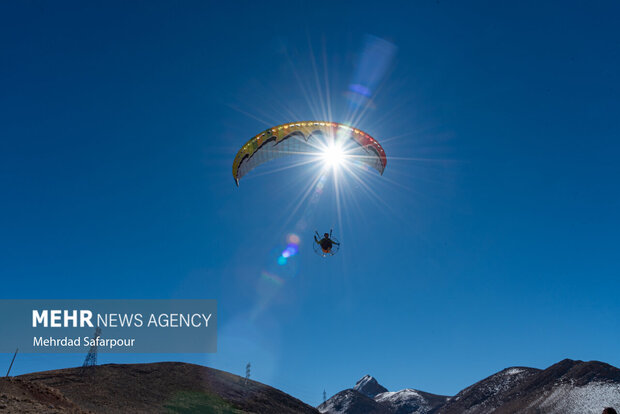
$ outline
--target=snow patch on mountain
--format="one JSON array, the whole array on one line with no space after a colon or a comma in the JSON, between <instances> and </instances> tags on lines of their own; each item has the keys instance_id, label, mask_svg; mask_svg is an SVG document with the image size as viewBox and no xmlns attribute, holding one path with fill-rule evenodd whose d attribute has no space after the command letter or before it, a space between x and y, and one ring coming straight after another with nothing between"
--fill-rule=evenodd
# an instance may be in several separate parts
<instances>
[{"instance_id":1,"label":"snow patch on mountain","mask_svg":"<svg viewBox=\"0 0 620 414\"><path fill-rule=\"evenodd\" d=\"M417 398L424 399L416 390L412 389L404 389L399 391L393 392L387 392L379 394L374 399L379 402L388 400L391 401L401 400L407 398Z\"/></svg>"},{"instance_id":2,"label":"snow patch on mountain","mask_svg":"<svg viewBox=\"0 0 620 414\"><path fill-rule=\"evenodd\" d=\"M458 393L455 399L458 400L466 394L475 389L476 389L476 392L488 397L501 393L511 388L533 374L540 371L536 369L512 367L503 370L465 389Z\"/></svg>"},{"instance_id":3,"label":"snow patch on mountain","mask_svg":"<svg viewBox=\"0 0 620 414\"><path fill-rule=\"evenodd\" d=\"M419 414L426 414L433 408L427 399L424 398L417 390L411 389L405 389L395 392L387 392L378 394L374 400L389 407L391 411L396 413Z\"/></svg>"},{"instance_id":4,"label":"snow patch on mountain","mask_svg":"<svg viewBox=\"0 0 620 414\"><path fill-rule=\"evenodd\" d=\"M600 414L605 407L609 406L616 407L620 407L620 384L616 383L593 382L582 386L575 386L567 383L558 385L534 401L530 406L539 408L550 414Z\"/></svg>"}]
</instances>

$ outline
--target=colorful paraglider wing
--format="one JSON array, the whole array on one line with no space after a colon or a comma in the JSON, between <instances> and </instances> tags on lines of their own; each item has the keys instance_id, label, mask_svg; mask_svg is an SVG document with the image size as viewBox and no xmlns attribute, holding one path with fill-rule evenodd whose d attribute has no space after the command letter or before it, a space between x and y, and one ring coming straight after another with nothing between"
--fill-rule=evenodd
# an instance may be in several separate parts
<instances>
[{"instance_id":1,"label":"colorful paraglider wing","mask_svg":"<svg viewBox=\"0 0 620 414\"><path fill-rule=\"evenodd\" d=\"M269 134L263 137L259 136L254 138L238 153L233 166L233 174L237 183L243 176L256 167L271 160L289 155L307 153L309 148L305 138L302 134L289 131L290 133L278 139L278 136Z\"/></svg>"},{"instance_id":2,"label":"colorful paraglider wing","mask_svg":"<svg viewBox=\"0 0 620 414\"><path fill-rule=\"evenodd\" d=\"M385 155L382 148L380 146L376 141L372 142L367 142L363 144L356 140L357 145L351 147L347 147L345 152L348 159L355 163L361 163L373 168L382 174L385 168Z\"/></svg>"},{"instance_id":3,"label":"colorful paraglider wing","mask_svg":"<svg viewBox=\"0 0 620 414\"><path fill-rule=\"evenodd\" d=\"M375 169L382 175L387 162L384 150L376 140L364 132L346 125L331 122L317 121L305 121L294 123L284 124L268 129L249 140L238 152L233 163L233 176L237 185L242 177L257 166L280 157L296 154L316 154L318 147L314 141L320 136L330 136L336 139L343 139L354 143L351 150L346 151L354 159Z\"/></svg>"}]
</instances>

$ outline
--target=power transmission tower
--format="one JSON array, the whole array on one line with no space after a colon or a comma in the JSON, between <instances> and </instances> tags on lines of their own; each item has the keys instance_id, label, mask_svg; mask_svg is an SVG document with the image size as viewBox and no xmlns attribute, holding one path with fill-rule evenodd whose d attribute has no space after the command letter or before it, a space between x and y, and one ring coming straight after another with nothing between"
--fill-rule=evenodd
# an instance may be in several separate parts
<instances>
[{"instance_id":1,"label":"power transmission tower","mask_svg":"<svg viewBox=\"0 0 620 414\"><path fill-rule=\"evenodd\" d=\"M91 346L82 366L82 372L88 367L95 366L97 365L97 353L98 349L97 344L97 340L101 335L101 328L97 327L94 334L93 338L94 342L92 346Z\"/></svg>"},{"instance_id":2,"label":"power transmission tower","mask_svg":"<svg viewBox=\"0 0 620 414\"><path fill-rule=\"evenodd\" d=\"M250 377L251 365L249 361L246 366L245 384L247 385L248 381Z\"/></svg>"},{"instance_id":3,"label":"power transmission tower","mask_svg":"<svg viewBox=\"0 0 620 414\"><path fill-rule=\"evenodd\" d=\"M323 402L326 403L326 392L324 388L323 395Z\"/></svg>"}]
</instances>

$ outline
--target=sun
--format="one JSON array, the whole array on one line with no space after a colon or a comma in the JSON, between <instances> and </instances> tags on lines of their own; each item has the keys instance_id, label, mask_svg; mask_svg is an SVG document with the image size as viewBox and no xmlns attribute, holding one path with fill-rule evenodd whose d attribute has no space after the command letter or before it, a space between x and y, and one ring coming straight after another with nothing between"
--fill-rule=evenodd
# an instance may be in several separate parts
<instances>
[{"instance_id":1,"label":"sun","mask_svg":"<svg viewBox=\"0 0 620 414\"><path fill-rule=\"evenodd\" d=\"M342 146L338 145L334 143L329 143L323 150L321 157L327 166L333 167L337 167L343 164L346 158L345 152Z\"/></svg>"}]
</instances>

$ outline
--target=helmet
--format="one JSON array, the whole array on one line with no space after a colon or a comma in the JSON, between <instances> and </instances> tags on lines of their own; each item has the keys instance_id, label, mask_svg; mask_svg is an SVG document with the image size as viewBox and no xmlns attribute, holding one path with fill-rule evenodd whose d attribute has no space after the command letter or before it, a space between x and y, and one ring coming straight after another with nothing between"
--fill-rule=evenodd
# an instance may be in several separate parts
<instances>
[{"instance_id":1,"label":"helmet","mask_svg":"<svg viewBox=\"0 0 620 414\"><path fill-rule=\"evenodd\" d=\"M324 233L324 237L327 238L329 238L329 234L328 233Z\"/></svg>"}]
</instances>

